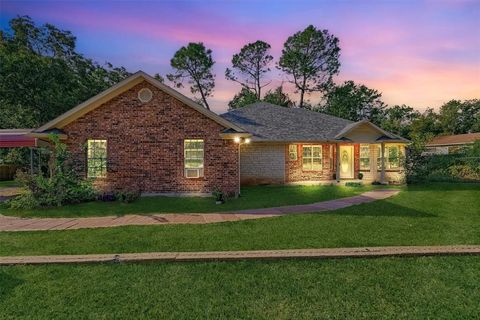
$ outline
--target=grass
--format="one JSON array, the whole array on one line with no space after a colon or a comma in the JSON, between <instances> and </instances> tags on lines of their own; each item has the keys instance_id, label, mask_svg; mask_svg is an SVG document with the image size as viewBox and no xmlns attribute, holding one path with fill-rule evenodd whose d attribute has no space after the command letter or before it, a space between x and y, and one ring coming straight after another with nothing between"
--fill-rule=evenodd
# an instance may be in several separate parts
<instances>
[{"instance_id":1,"label":"grass","mask_svg":"<svg viewBox=\"0 0 480 320\"><path fill-rule=\"evenodd\" d=\"M133 319L316 319L325 318L348 319L476 319L480 313L480 256L464 256L459 257L392 258L256 262L124 264L25 266L0 267L0 319L73 319Z\"/></svg>"},{"instance_id":2,"label":"grass","mask_svg":"<svg viewBox=\"0 0 480 320\"><path fill-rule=\"evenodd\" d=\"M0 232L0 255L71 254L129 252L170 251L247 250L369 246L412 245L439 245L480 244L480 184L464 184L436 183L425 185L412 185L407 187L398 195L384 200L324 213L293 215L255 220L225 223L201 225L133 226L113 228L85 229L66 231L13 232Z\"/></svg>"},{"instance_id":3,"label":"grass","mask_svg":"<svg viewBox=\"0 0 480 320\"><path fill-rule=\"evenodd\" d=\"M46 209L22 210L8 210L5 205L0 205L0 214L24 217L81 217L115 215L134 214L169 213L189 213L214 212L268 207L311 203L356 195L378 187L366 185L359 187L331 186L262 186L242 188L242 197L235 199L229 199L224 205L216 205L212 197L144 197L132 203L128 204L117 202L93 202Z\"/></svg>"},{"instance_id":4,"label":"grass","mask_svg":"<svg viewBox=\"0 0 480 320\"><path fill-rule=\"evenodd\" d=\"M19 186L17 182L12 180L8 180L10 181L0 181L0 188L16 187Z\"/></svg>"}]
</instances>

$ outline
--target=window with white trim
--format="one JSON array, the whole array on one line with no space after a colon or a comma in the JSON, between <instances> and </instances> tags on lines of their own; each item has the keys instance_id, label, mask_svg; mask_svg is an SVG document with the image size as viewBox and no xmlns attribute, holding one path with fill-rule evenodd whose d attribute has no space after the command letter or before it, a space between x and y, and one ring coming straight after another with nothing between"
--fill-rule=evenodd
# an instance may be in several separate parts
<instances>
[{"instance_id":1,"label":"window with white trim","mask_svg":"<svg viewBox=\"0 0 480 320\"><path fill-rule=\"evenodd\" d=\"M360 170L370 170L370 145L366 144L361 144L360 147Z\"/></svg>"},{"instance_id":2,"label":"window with white trim","mask_svg":"<svg viewBox=\"0 0 480 320\"><path fill-rule=\"evenodd\" d=\"M184 173L186 178L198 178L204 176L204 139L185 139L184 142Z\"/></svg>"},{"instance_id":3,"label":"window with white trim","mask_svg":"<svg viewBox=\"0 0 480 320\"><path fill-rule=\"evenodd\" d=\"M315 171L319 171L322 170L322 146L320 145L303 145L302 148L302 152L303 170Z\"/></svg>"},{"instance_id":4,"label":"window with white trim","mask_svg":"<svg viewBox=\"0 0 480 320\"><path fill-rule=\"evenodd\" d=\"M292 161L296 161L298 158L297 149L298 149L296 144L291 144L293 145L289 145L289 159Z\"/></svg>"},{"instance_id":5,"label":"window with white trim","mask_svg":"<svg viewBox=\"0 0 480 320\"><path fill-rule=\"evenodd\" d=\"M107 140L102 140L92 139L87 141L87 178L105 178L107 174Z\"/></svg>"},{"instance_id":6,"label":"window with white trim","mask_svg":"<svg viewBox=\"0 0 480 320\"><path fill-rule=\"evenodd\" d=\"M387 165L385 166L389 169L399 169L400 167L400 157L401 159L400 146L396 145L385 146Z\"/></svg>"},{"instance_id":7,"label":"window with white trim","mask_svg":"<svg viewBox=\"0 0 480 320\"><path fill-rule=\"evenodd\" d=\"M403 156L402 151L399 145L385 145L385 169L388 170L397 170L401 169L401 164L402 158ZM377 165L379 172L382 168L382 163L381 146L378 146L378 152Z\"/></svg>"}]
</instances>

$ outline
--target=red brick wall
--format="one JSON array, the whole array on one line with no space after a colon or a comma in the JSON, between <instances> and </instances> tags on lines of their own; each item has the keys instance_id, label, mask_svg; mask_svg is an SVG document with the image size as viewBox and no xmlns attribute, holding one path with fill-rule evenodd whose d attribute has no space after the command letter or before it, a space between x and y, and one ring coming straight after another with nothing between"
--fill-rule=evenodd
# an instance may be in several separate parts
<instances>
[{"instance_id":1,"label":"red brick wall","mask_svg":"<svg viewBox=\"0 0 480 320\"><path fill-rule=\"evenodd\" d=\"M333 150L332 162L330 164L330 160L328 152L330 144L322 144L323 162L321 171L307 171L303 170L302 147L303 144L297 144L297 160L289 160L289 145L287 144L285 149L286 169L286 182L313 181L332 180L333 176L336 171L335 164L335 152L336 152L334 143L332 146ZM312 144L307 142L306 145ZM315 144L319 144L317 143L312 143Z\"/></svg>"},{"instance_id":2,"label":"red brick wall","mask_svg":"<svg viewBox=\"0 0 480 320\"><path fill-rule=\"evenodd\" d=\"M222 188L226 192L236 192L238 188L238 146L231 140L224 140L218 135L224 128L217 123L148 83L142 82L126 92L114 98L98 108L90 112L63 128L68 136L67 144L72 156L74 166L79 174L86 176L86 139L107 139L108 156L107 175L106 179L97 179L96 185L105 190L117 190L135 188L145 192L211 192L214 187ZM188 179L184 177L183 147L184 139L204 139L205 158L204 178ZM142 104L137 97L138 90L147 86L153 93L152 101Z\"/></svg>"},{"instance_id":3,"label":"red brick wall","mask_svg":"<svg viewBox=\"0 0 480 320\"><path fill-rule=\"evenodd\" d=\"M321 171L307 171L303 170L302 161L302 144L297 144L297 152L298 156L296 161L289 160L289 148L287 143L285 150L286 168L286 182L313 181L321 181L334 179L334 175L336 172L336 145L323 143L322 145L323 159L323 167ZM359 158L360 147L359 144L341 144L344 145L354 145L354 179L357 179L360 165ZM329 167L330 158L328 152L330 145L333 150L333 154L331 163ZM306 143L306 145L314 144L316 143Z\"/></svg>"}]
</instances>

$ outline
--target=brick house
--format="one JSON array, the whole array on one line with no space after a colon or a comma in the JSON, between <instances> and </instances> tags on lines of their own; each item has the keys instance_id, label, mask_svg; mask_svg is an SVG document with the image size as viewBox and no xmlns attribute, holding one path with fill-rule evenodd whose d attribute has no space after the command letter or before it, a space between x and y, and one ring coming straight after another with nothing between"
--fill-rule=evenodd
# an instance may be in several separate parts
<instances>
[{"instance_id":1,"label":"brick house","mask_svg":"<svg viewBox=\"0 0 480 320\"><path fill-rule=\"evenodd\" d=\"M221 116L252 134L251 143L241 145L241 184L288 183L330 183L334 181L347 181L358 180L360 172L363 180L368 182L401 183L404 179L402 161L408 140L386 131L366 120L355 122L321 113L299 108L287 108L261 102L225 113Z\"/></svg>"},{"instance_id":2,"label":"brick house","mask_svg":"<svg viewBox=\"0 0 480 320\"><path fill-rule=\"evenodd\" d=\"M134 188L146 193L208 193L218 188L229 193L238 193L241 184L331 182L343 180L356 180L361 171L364 175L364 179L370 181L377 180L385 182L402 180L401 157L404 153L405 139L383 130L367 121L354 122L298 108L286 108L263 103L254 104L219 116L148 75L139 71L116 85L88 100L39 128L29 131L27 135L41 141L47 141L49 133L54 132L65 142L72 156L72 164L79 175L94 179L97 187L104 190L114 190Z\"/></svg>"}]
</instances>

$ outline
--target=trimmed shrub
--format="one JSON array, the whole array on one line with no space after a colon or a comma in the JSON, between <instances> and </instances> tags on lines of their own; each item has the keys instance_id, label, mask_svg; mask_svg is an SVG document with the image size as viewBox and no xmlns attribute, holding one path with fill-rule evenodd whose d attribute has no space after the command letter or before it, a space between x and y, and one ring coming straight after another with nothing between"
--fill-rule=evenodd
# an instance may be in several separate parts
<instances>
[{"instance_id":1,"label":"trimmed shrub","mask_svg":"<svg viewBox=\"0 0 480 320\"><path fill-rule=\"evenodd\" d=\"M360 182L347 182L346 181L345 186L350 187L361 187L362 185L362 183Z\"/></svg>"}]
</instances>

